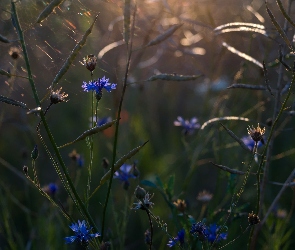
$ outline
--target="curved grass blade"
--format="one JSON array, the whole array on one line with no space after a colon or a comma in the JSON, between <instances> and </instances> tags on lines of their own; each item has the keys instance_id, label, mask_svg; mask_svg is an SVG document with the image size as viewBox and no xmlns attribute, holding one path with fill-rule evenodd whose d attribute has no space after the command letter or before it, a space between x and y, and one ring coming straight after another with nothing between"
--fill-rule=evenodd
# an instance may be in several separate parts
<instances>
[{"instance_id":1,"label":"curved grass blade","mask_svg":"<svg viewBox=\"0 0 295 250\"><path fill-rule=\"evenodd\" d=\"M11 105L17 106L23 108L27 110L28 110L30 109L26 106L27 105L23 103L7 97L0 95L0 101Z\"/></svg>"},{"instance_id":2,"label":"curved grass blade","mask_svg":"<svg viewBox=\"0 0 295 250\"><path fill-rule=\"evenodd\" d=\"M246 174L245 172L234 169L232 169L228 167L221 165L216 164L210 161L211 164L215 166L224 171L228 172L232 174L242 175Z\"/></svg>"},{"instance_id":3,"label":"curved grass blade","mask_svg":"<svg viewBox=\"0 0 295 250\"><path fill-rule=\"evenodd\" d=\"M37 19L37 23L40 23L52 13L54 9L60 5L64 0L54 0L52 1L51 1L47 7L41 12Z\"/></svg>"},{"instance_id":4,"label":"curved grass blade","mask_svg":"<svg viewBox=\"0 0 295 250\"><path fill-rule=\"evenodd\" d=\"M124 44L125 43L124 40L119 40L119 41L111 43L112 44L109 44L106 46L99 52L97 57L99 58L97 59L101 59L104 55L104 54L113 49L119 46Z\"/></svg>"},{"instance_id":5,"label":"curved grass blade","mask_svg":"<svg viewBox=\"0 0 295 250\"><path fill-rule=\"evenodd\" d=\"M276 0L277 3L280 9L280 10L288 22L294 27L295 27L295 23L293 22L291 18L287 13L284 8L281 1L280 0Z\"/></svg>"},{"instance_id":6,"label":"curved grass blade","mask_svg":"<svg viewBox=\"0 0 295 250\"><path fill-rule=\"evenodd\" d=\"M129 42L130 36L130 8L131 8L130 4L130 0L125 0L124 7L124 19L123 34L123 38L126 44L130 43Z\"/></svg>"},{"instance_id":7,"label":"curved grass blade","mask_svg":"<svg viewBox=\"0 0 295 250\"><path fill-rule=\"evenodd\" d=\"M214 122L216 122L226 120L239 120L248 122L251 121L247 118L241 117L231 116L228 116L224 117L214 118L209 120L202 125L200 129L202 130L208 125Z\"/></svg>"},{"instance_id":8,"label":"curved grass blade","mask_svg":"<svg viewBox=\"0 0 295 250\"><path fill-rule=\"evenodd\" d=\"M223 30L222 29L234 26L239 26L252 27L252 28L264 30L265 28L265 26L260 24L251 23L241 22L231 22L233 23L229 23L222 25L219 26L214 29L215 33L217 31Z\"/></svg>"},{"instance_id":9,"label":"curved grass blade","mask_svg":"<svg viewBox=\"0 0 295 250\"><path fill-rule=\"evenodd\" d=\"M240 138L235 135L232 131L227 128L221 123L220 123L222 126L227 132L231 137L239 143L241 147L247 151L252 153L252 152L244 143Z\"/></svg>"},{"instance_id":10,"label":"curved grass blade","mask_svg":"<svg viewBox=\"0 0 295 250\"><path fill-rule=\"evenodd\" d=\"M152 46L158 44L162 42L168 38L172 35L173 35L174 32L184 24L179 24L177 25L176 25L170 28L162 34L161 34L152 40L146 45L144 47Z\"/></svg>"},{"instance_id":11,"label":"curved grass blade","mask_svg":"<svg viewBox=\"0 0 295 250\"><path fill-rule=\"evenodd\" d=\"M92 31L94 25L98 17L98 15L97 14L93 22L90 27L85 33L80 41L78 42L69 56L66 60L62 67L58 73L55 77L51 85L51 89L53 89L55 84L59 83L58 82L64 75L68 70L70 66L75 59L78 53L82 48L85 44L88 36L89 36Z\"/></svg>"},{"instance_id":12,"label":"curved grass blade","mask_svg":"<svg viewBox=\"0 0 295 250\"><path fill-rule=\"evenodd\" d=\"M0 69L0 74L3 75L8 76L6 77L11 77L11 74L8 72L2 69Z\"/></svg>"},{"instance_id":13,"label":"curved grass blade","mask_svg":"<svg viewBox=\"0 0 295 250\"><path fill-rule=\"evenodd\" d=\"M137 153L146 145L148 141L146 141L141 145L137 147L132 150L127 154L122 157L115 163L114 168L114 172L115 172L129 159ZM93 192L89 197L89 200L97 191L106 181L110 179L111 175L111 168L101 179L99 184Z\"/></svg>"},{"instance_id":14,"label":"curved grass blade","mask_svg":"<svg viewBox=\"0 0 295 250\"><path fill-rule=\"evenodd\" d=\"M163 80L170 81L187 81L194 80L204 75L186 75L168 74L159 74L157 75L151 76L147 81Z\"/></svg>"},{"instance_id":15,"label":"curved grass blade","mask_svg":"<svg viewBox=\"0 0 295 250\"><path fill-rule=\"evenodd\" d=\"M267 30L254 28L250 27L240 26L239 27L229 28L216 31L215 30L215 35L224 34L222 33L237 32L252 32L261 34L267 37L268 37L268 35L266 31Z\"/></svg>"},{"instance_id":16,"label":"curved grass blade","mask_svg":"<svg viewBox=\"0 0 295 250\"><path fill-rule=\"evenodd\" d=\"M95 127L90 129L86 131L82 134L76 139L74 141L70 142L58 147L58 148L62 148L66 146L68 146L76 142L83 140L87 137L95 134L101 132L110 127L114 124L115 124L117 120L113 120L113 121L106 123L98 127Z\"/></svg>"},{"instance_id":17,"label":"curved grass blade","mask_svg":"<svg viewBox=\"0 0 295 250\"><path fill-rule=\"evenodd\" d=\"M245 84L244 84L233 84L228 87L226 88L229 89L238 88L243 89L258 90L266 90L266 86L262 85Z\"/></svg>"},{"instance_id":18,"label":"curved grass blade","mask_svg":"<svg viewBox=\"0 0 295 250\"><path fill-rule=\"evenodd\" d=\"M225 42L224 42L221 44L225 47L231 52L251 62L262 68L263 68L263 66L259 61L248 55L240 51L229 45Z\"/></svg>"},{"instance_id":19,"label":"curved grass blade","mask_svg":"<svg viewBox=\"0 0 295 250\"><path fill-rule=\"evenodd\" d=\"M292 45L284 31L276 20L270 9L269 9L267 5L267 1L265 1L265 4L268 15L269 15L272 22L276 29L279 33L281 37L282 37L286 44L293 53L294 51L293 47Z\"/></svg>"},{"instance_id":20,"label":"curved grass blade","mask_svg":"<svg viewBox=\"0 0 295 250\"><path fill-rule=\"evenodd\" d=\"M0 34L0 41L4 43L10 43L10 40Z\"/></svg>"}]
</instances>

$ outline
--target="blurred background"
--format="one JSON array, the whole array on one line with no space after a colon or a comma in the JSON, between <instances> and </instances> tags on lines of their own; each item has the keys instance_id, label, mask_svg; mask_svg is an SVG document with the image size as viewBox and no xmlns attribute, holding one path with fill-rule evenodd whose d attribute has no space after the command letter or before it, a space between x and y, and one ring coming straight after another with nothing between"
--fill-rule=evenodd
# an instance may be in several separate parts
<instances>
[{"instance_id":1,"label":"blurred background","mask_svg":"<svg viewBox=\"0 0 295 250\"><path fill-rule=\"evenodd\" d=\"M245 177L233 176L216 168L210 162L245 171L251 158L228 134L218 122L214 122L190 135L184 135L182 128L172 125L179 115L187 120L197 116L200 126L210 119L227 116L246 117L251 121L221 121L240 138L247 135L247 125L266 127L266 141L273 118L275 99L268 90L226 89L233 84L265 85L263 70L258 65L237 55L237 50L267 64L269 84L274 90L280 80L283 87L291 81L292 75L284 69L280 75L278 57L279 45L284 43L271 22L263 1L199 0L143 0L137 2L136 8L131 61L127 88L122 109L117 154L119 158L148 139L148 144L127 163L132 165L135 160L141 176L131 181L127 191L118 180L114 180L108 212L106 240L111 241L113 249L149 249L144 240L144 233L149 227L148 220L144 212L129 209L135 201L133 193L136 186L141 185L154 195L152 212L168 224L168 231L174 236L181 227L172 218L171 202L181 199L187 201L186 213L198 220L207 219L208 223L223 223L231 203L231 198L241 185ZM94 54L99 58L93 78L106 76L113 83L117 83L117 89L111 93L104 92L98 107L98 117L115 119L126 70L127 48L123 40L123 23L124 1L74 1L66 0L40 24L36 23L37 17L50 1L32 0L22 0L17 3L18 14L25 37L32 71L43 109L51 102L45 97L54 78L73 49L89 27L98 13L100 14L86 43L57 87L68 94L68 102L52 106L46 116L53 135L58 145L72 141L90 127L91 107L91 94L82 91L81 84L91 80L90 72L81 64L85 55ZM78 220L79 215L68 198L36 133L36 127L40 119L36 114L27 115L24 109L0 103L0 186L1 196L0 249L79 249L79 246L64 246L64 237L69 235L68 222L61 215L26 179L22 171L23 166L31 166L31 152L37 143L39 150L36 166L41 186L45 188L52 182L59 187L53 198ZM257 249L294 249L294 243L291 236L294 231L294 191L290 187L284 193L259 237ZM294 167L294 118L288 113L294 109L294 97L293 93L280 121L273 145L269 175L269 181L283 183ZM0 34L10 40L10 43L0 43L0 68L14 75L27 76L25 63L11 17L9 0L1 0L0 17ZM242 228L246 228L248 213L255 209L256 193L256 177L250 176L238 204L237 213L227 222L228 232L227 243L240 235L227 249L245 249L249 233L242 234ZM60 150L81 197L85 194L90 153L84 140ZM115 129L111 128L94 136L94 154L92 180L92 191L97 186L105 171L101 164L104 157L111 160ZM36 107L28 79L0 75L0 94L22 102L32 109ZM213 30L218 26L235 22L243 22L264 25L267 36L256 32L225 32L220 34ZM100 229L102 212L107 189L105 184L90 201L89 210ZM163 80L147 81L152 75L163 74L200 75L195 81L167 81ZM281 187L268 182L262 211L266 211ZM165 249L169 239L161 229L154 224L154 242L156 249ZM143 46L178 23L183 25L162 42L148 47ZM284 27L284 18L275 1L268 1L268 5L280 25ZM206 204L196 198L204 189L214 196ZM286 25L288 38L293 41L294 29ZM142 180L148 180L159 187L148 187L141 184ZM49 141L41 124L41 134L49 146ZM79 162L71 157L74 149L79 155ZM19 58L12 58L11 53L20 50ZM292 54L284 60L292 67ZM253 162L252 171L256 171L259 163ZM224 43L234 48L236 53L228 50ZM290 17L294 12L294 5L290 5ZM281 2L288 9L289 0ZM136 7L133 1L131 7L131 15ZM262 153L263 146L257 150Z\"/></svg>"}]
</instances>

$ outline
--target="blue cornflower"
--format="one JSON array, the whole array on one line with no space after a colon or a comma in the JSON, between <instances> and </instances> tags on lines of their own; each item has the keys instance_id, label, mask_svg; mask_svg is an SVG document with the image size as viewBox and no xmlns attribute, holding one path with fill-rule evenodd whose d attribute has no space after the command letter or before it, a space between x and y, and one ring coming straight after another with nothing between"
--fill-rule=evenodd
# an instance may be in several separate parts
<instances>
[{"instance_id":1,"label":"blue cornflower","mask_svg":"<svg viewBox=\"0 0 295 250\"><path fill-rule=\"evenodd\" d=\"M119 170L114 173L114 178L117 179L121 180L123 182L123 186L125 190L127 190L130 184L129 181L130 178L136 178L132 172L132 168L133 166L127 164L123 164L120 168Z\"/></svg>"},{"instance_id":2,"label":"blue cornflower","mask_svg":"<svg viewBox=\"0 0 295 250\"><path fill-rule=\"evenodd\" d=\"M108 117L99 118L99 117L94 116L89 118L90 123L89 125L91 129L92 127L92 120L94 121L97 127L101 126L107 123L112 121L112 118L108 116Z\"/></svg>"},{"instance_id":3,"label":"blue cornflower","mask_svg":"<svg viewBox=\"0 0 295 250\"><path fill-rule=\"evenodd\" d=\"M212 224L208 227L207 228L206 232L207 236L207 240L211 243L215 242L220 242L222 240L226 240L227 238L228 233L220 233L219 231L221 227L216 225L217 224ZM218 239L217 237L218 235Z\"/></svg>"},{"instance_id":4,"label":"blue cornflower","mask_svg":"<svg viewBox=\"0 0 295 250\"><path fill-rule=\"evenodd\" d=\"M191 228L190 232L192 235L196 235L200 238L199 239L203 241L205 238L206 240L208 236L207 232L207 228L206 225L202 222L197 222L199 223L194 223Z\"/></svg>"},{"instance_id":5,"label":"blue cornflower","mask_svg":"<svg viewBox=\"0 0 295 250\"><path fill-rule=\"evenodd\" d=\"M245 136L241 138L241 139L246 146L252 151L253 151L255 145L255 141L252 139L250 135L249 136ZM257 149L263 145L263 144L260 140L257 144Z\"/></svg>"},{"instance_id":6,"label":"blue cornflower","mask_svg":"<svg viewBox=\"0 0 295 250\"><path fill-rule=\"evenodd\" d=\"M51 183L41 189L43 190L43 191L49 195L54 196L57 190L58 190L58 186L54 183Z\"/></svg>"},{"instance_id":7,"label":"blue cornflower","mask_svg":"<svg viewBox=\"0 0 295 250\"><path fill-rule=\"evenodd\" d=\"M200 124L198 123L198 119L195 117L191 118L191 120L185 120L180 116L178 116L176 121L174 121L174 125L183 127L183 132L186 136L187 134L189 135L193 134L194 130L200 128Z\"/></svg>"},{"instance_id":8,"label":"blue cornflower","mask_svg":"<svg viewBox=\"0 0 295 250\"><path fill-rule=\"evenodd\" d=\"M117 84L107 82L110 80L108 79L106 79L105 76L102 78L98 78L98 80L92 81L91 81L88 83L83 81L83 83L82 87L85 92L94 91L98 94L99 93L101 93L103 88L107 90L109 92L111 92L112 89L116 89L116 86Z\"/></svg>"},{"instance_id":9,"label":"blue cornflower","mask_svg":"<svg viewBox=\"0 0 295 250\"><path fill-rule=\"evenodd\" d=\"M178 241L181 244L179 245L183 245L184 243L185 231L186 230L182 229L177 233L177 237L170 239L167 245L167 246L172 247L176 245Z\"/></svg>"},{"instance_id":10,"label":"blue cornflower","mask_svg":"<svg viewBox=\"0 0 295 250\"><path fill-rule=\"evenodd\" d=\"M75 242L75 241L78 242L84 246L88 244L88 241L101 235L98 233L92 234L88 232L93 228L91 228L87 229L87 226L85 221L84 219L81 223L78 219L78 223L71 223L73 224L69 226L71 229L75 234L75 236L73 236L65 237L65 243L68 244Z\"/></svg>"}]
</instances>

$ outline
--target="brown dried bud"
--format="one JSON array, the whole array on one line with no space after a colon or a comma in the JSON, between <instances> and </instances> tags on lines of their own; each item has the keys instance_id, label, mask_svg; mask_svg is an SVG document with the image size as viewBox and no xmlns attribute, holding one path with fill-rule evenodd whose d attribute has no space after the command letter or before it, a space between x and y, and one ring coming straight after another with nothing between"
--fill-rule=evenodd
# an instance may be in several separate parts
<instances>
[{"instance_id":1,"label":"brown dried bud","mask_svg":"<svg viewBox=\"0 0 295 250\"><path fill-rule=\"evenodd\" d=\"M27 174L28 176L28 168L29 167L25 166L24 165L23 170L26 176Z\"/></svg>"},{"instance_id":2,"label":"brown dried bud","mask_svg":"<svg viewBox=\"0 0 295 250\"><path fill-rule=\"evenodd\" d=\"M54 104L55 104L66 101L65 98L68 97L68 94L65 94L65 92L61 93L59 92L62 90L62 86L60 89L56 91L52 91L50 98L51 103Z\"/></svg>"},{"instance_id":3,"label":"brown dried bud","mask_svg":"<svg viewBox=\"0 0 295 250\"><path fill-rule=\"evenodd\" d=\"M185 200L177 199L177 201L173 202L173 203L177 209L178 210L182 213L184 213L185 210L187 206Z\"/></svg>"},{"instance_id":4,"label":"brown dried bud","mask_svg":"<svg viewBox=\"0 0 295 250\"><path fill-rule=\"evenodd\" d=\"M97 57L92 54L89 55L88 55L84 58L83 59L83 63L86 68L91 72L93 72L96 66L97 62Z\"/></svg>"},{"instance_id":5,"label":"brown dried bud","mask_svg":"<svg viewBox=\"0 0 295 250\"><path fill-rule=\"evenodd\" d=\"M263 137L262 137L265 133L265 128L260 128L259 123L258 124L257 128L253 128L255 127L253 125L251 129L250 125L247 129L248 131L248 133L255 142L258 143L259 141L263 142Z\"/></svg>"},{"instance_id":6,"label":"brown dried bud","mask_svg":"<svg viewBox=\"0 0 295 250\"><path fill-rule=\"evenodd\" d=\"M254 214L252 210L252 213L249 213L248 218L248 223L249 221L250 225L254 225L259 223L260 221L259 217L257 216L259 215Z\"/></svg>"},{"instance_id":7,"label":"brown dried bud","mask_svg":"<svg viewBox=\"0 0 295 250\"><path fill-rule=\"evenodd\" d=\"M8 52L11 57L11 58L15 60L19 58L21 54L21 50L17 47L11 47L9 51L10 52Z\"/></svg>"},{"instance_id":8,"label":"brown dried bud","mask_svg":"<svg viewBox=\"0 0 295 250\"><path fill-rule=\"evenodd\" d=\"M197 197L197 200L205 203L210 201L212 199L213 195L214 194L209 193L209 192L205 190L201 192L200 192Z\"/></svg>"}]
</instances>

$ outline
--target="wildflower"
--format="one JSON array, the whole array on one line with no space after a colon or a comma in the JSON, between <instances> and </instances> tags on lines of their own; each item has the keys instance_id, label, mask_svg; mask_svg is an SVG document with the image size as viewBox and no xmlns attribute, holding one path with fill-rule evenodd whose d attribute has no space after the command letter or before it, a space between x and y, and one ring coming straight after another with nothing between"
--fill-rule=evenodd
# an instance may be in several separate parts
<instances>
[{"instance_id":1,"label":"wildflower","mask_svg":"<svg viewBox=\"0 0 295 250\"><path fill-rule=\"evenodd\" d=\"M182 213L184 213L185 209L186 209L187 205L185 201L186 200L177 199L177 201L173 202L173 203L177 209L178 210Z\"/></svg>"},{"instance_id":2,"label":"wildflower","mask_svg":"<svg viewBox=\"0 0 295 250\"><path fill-rule=\"evenodd\" d=\"M253 128L255 127L253 125L251 129L250 125L247 129L248 131L248 133L256 144L257 143L260 141L263 143L264 143L263 137L262 137L265 133L265 128L261 128L260 129L259 122L257 128Z\"/></svg>"},{"instance_id":3,"label":"wildflower","mask_svg":"<svg viewBox=\"0 0 295 250\"><path fill-rule=\"evenodd\" d=\"M114 178L117 179L121 180L123 182L123 186L125 190L127 190L130 184L129 181L130 178L136 178L131 171L132 170L132 166L127 164L123 164L120 168L119 170L114 173Z\"/></svg>"},{"instance_id":4,"label":"wildflower","mask_svg":"<svg viewBox=\"0 0 295 250\"><path fill-rule=\"evenodd\" d=\"M17 47L11 47L9 51L10 52L8 52L12 59L16 60L17 59L21 56L21 50Z\"/></svg>"},{"instance_id":5,"label":"wildflower","mask_svg":"<svg viewBox=\"0 0 295 250\"><path fill-rule=\"evenodd\" d=\"M94 91L96 92L96 99L99 101L101 99L102 95L102 89L106 89L109 92L111 92L112 89L116 89L116 86L117 84L107 82L110 80L108 79L106 79L105 76L102 78L98 78L98 80L92 81L88 82L90 83L83 82L83 83L82 87L85 92Z\"/></svg>"},{"instance_id":6,"label":"wildflower","mask_svg":"<svg viewBox=\"0 0 295 250\"><path fill-rule=\"evenodd\" d=\"M191 228L190 233L193 235L197 235L202 242L204 240L207 239L208 235L207 234L207 230L206 225L202 222L197 222L199 223L194 223Z\"/></svg>"},{"instance_id":7,"label":"wildflower","mask_svg":"<svg viewBox=\"0 0 295 250\"><path fill-rule=\"evenodd\" d=\"M241 139L246 146L252 151L253 151L255 146L255 141L251 138L250 134L249 136L245 136L241 138ZM260 140L257 144L257 148L261 147L263 145L261 141Z\"/></svg>"},{"instance_id":8,"label":"wildflower","mask_svg":"<svg viewBox=\"0 0 295 250\"><path fill-rule=\"evenodd\" d=\"M212 199L213 195L214 194L209 193L209 192L205 190L201 192L200 192L197 197L197 200L205 203L210 201Z\"/></svg>"},{"instance_id":9,"label":"wildflower","mask_svg":"<svg viewBox=\"0 0 295 250\"><path fill-rule=\"evenodd\" d=\"M221 227L216 225L217 224L213 224L206 228L207 240L211 243L216 242L220 242L222 240L226 240L228 233L221 233L219 232Z\"/></svg>"},{"instance_id":10,"label":"wildflower","mask_svg":"<svg viewBox=\"0 0 295 250\"><path fill-rule=\"evenodd\" d=\"M153 206L155 204L150 201L152 199L153 195L151 195L148 193L147 192L142 200L138 200L138 202L133 204L136 206L132 209L138 210L136 209L146 210Z\"/></svg>"},{"instance_id":11,"label":"wildflower","mask_svg":"<svg viewBox=\"0 0 295 250\"><path fill-rule=\"evenodd\" d=\"M54 183L51 183L41 189L43 190L43 191L49 195L54 196L57 190L58 190L58 186Z\"/></svg>"},{"instance_id":12,"label":"wildflower","mask_svg":"<svg viewBox=\"0 0 295 250\"><path fill-rule=\"evenodd\" d=\"M254 225L259 223L260 221L259 217L257 216L259 215L254 214L252 210L252 213L249 213L248 218L248 223L249 221L250 225Z\"/></svg>"},{"instance_id":13,"label":"wildflower","mask_svg":"<svg viewBox=\"0 0 295 250\"><path fill-rule=\"evenodd\" d=\"M76 161L76 163L79 167L83 167L84 165L84 159L80 154L79 155L75 149L70 153L69 152L69 156L75 163Z\"/></svg>"},{"instance_id":14,"label":"wildflower","mask_svg":"<svg viewBox=\"0 0 295 250\"><path fill-rule=\"evenodd\" d=\"M52 91L50 98L51 104L55 104L66 101L65 98L68 97L68 96L69 95L64 93L66 92L60 93L62 89L62 86L60 89L56 91Z\"/></svg>"},{"instance_id":15,"label":"wildflower","mask_svg":"<svg viewBox=\"0 0 295 250\"><path fill-rule=\"evenodd\" d=\"M97 63L97 57L92 54L87 55L84 59L83 57L83 65L91 72L91 76L92 75Z\"/></svg>"},{"instance_id":16,"label":"wildflower","mask_svg":"<svg viewBox=\"0 0 295 250\"><path fill-rule=\"evenodd\" d=\"M194 130L200 128L200 124L198 123L198 119L195 117L191 118L191 120L184 120L182 117L178 116L176 121L174 121L174 125L183 127L183 131L184 135L189 135L193 134Z\"/></svg>"},{"instance_id":17,"label":"wildflower","mask_svg":"<svg viewBox=\"0 0 295 250\"><path fill-rule=\"evenodd\" d=\"M75 242L80 242L81 245L86 246L88 245L88 241L92 239L93 238L100 236L100 235L101 234L97 233L92 234L88 232L93 228L89 228L88 230L86 223L84 219L81 223L78 219L78 223L71 223L73 224L69 226L74 233L75 233L75 236L73 236L65 237L65 243L68 244Z\"/></svg>"},{"instance_id":18,"label":"wildflower","mask_svg":"<svg viewBox=\"0 0 295 250\"><path fill-rule=\"evenodd\" d=\"M276 213L276 217L280 219L285 219L287 216L287 211L284 209L278 209Z\"/></svg>"},{"instance_id":19,"label":"wildflower","mask_svg":"<svg viewBox=\"0 0 295 250\"><path fill-rule=\"evenodd\" d=\"M92 127L92 121L94 122L95 126L97 126L98 127L103 125L109 122L111 122L112 118L111 120L111 117L105 117L101 118L101 119L95 116L89 118L90 124L89 123L91 129Z\"/></svg>"},{"instance_id":20,"label":"wildflower","mask_svg":"<svg viewBox=\"0 0 295 250\"><path fill-rule=\"evenodd\" d=\"M176 245L178 241L182 247L183 243L184 245L184 241L185 231L186 230L182 229L177 233L177 237L174 238L169 240L168 244L166 244L170 247L172 247Z\"/></svg>"}]
</instances>

